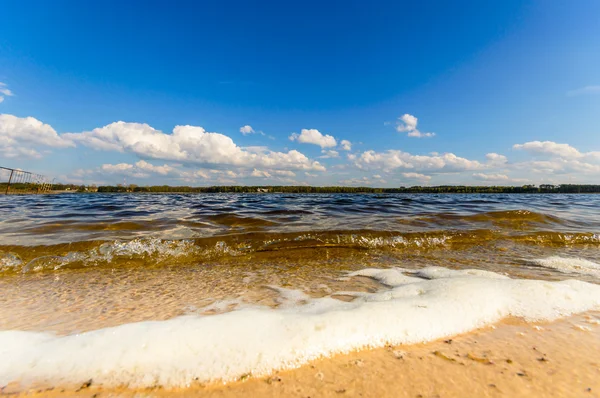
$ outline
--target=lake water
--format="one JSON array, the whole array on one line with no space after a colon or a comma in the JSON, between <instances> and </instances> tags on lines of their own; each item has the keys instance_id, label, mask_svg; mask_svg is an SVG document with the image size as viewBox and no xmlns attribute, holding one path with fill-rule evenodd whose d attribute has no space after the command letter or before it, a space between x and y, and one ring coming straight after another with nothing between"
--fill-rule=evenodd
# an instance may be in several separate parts
<instances>
[{"instance_id":1,"label":"lake water","mask_svg":"<svg viewBox=\"0 0 600 398\"><path fill-rule=\"evenodd\" d=\"M513 315L536 322L599 308L600 298L600 195L392 195L324 194L316 195L266 194L65 194L57 195L0 196L0 354L14 358L0 369L0 384L16 379L75 381L93 377L108 384L176 386L194 381L232 380L246 373L259 374L304 363L319 356L390 343L415 343L468 331Z\"/></svg>"}]
</instances>

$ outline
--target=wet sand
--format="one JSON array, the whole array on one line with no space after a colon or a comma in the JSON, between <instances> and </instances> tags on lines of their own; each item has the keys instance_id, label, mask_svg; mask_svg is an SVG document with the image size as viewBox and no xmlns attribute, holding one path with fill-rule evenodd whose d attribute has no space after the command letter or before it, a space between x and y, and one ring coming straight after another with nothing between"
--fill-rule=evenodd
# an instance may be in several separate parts
<instances>
[{"instance_id":1,"label":"wet sand","mask_svg":"<svg viewBox=\"0 0 600 398\"><path fill-rule=\"evenodd\" d=\"M449 339L418 345L388 347L345 354L319 360L296 369L278 372L268 377L254 378L250 375L239 381L225 385L197 385L184 389L154 389L130 390L122 388L106 389L93 384L80 386L57 386L51 389L20 391L17 386L9 385L2 390L2 395L45 397L67 396L88 397L161 397L180 396L227 397L382 397L550 397L600 397L600 312L590 312L550 323L533 325L514 319L506 320L495 327L483 329Z\"/></svg>"}]
</instances>

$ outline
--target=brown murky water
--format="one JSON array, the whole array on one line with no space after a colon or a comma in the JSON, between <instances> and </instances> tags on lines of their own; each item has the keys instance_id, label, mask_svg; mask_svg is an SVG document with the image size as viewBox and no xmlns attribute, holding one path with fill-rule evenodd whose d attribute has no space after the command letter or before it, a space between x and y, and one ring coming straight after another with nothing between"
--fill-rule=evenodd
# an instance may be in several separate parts
<instances>
[{"instance_id":1,"label":"brown murky water","mask_svg":"<svg viewBox=\"0 0 600 398\"><path fill-rule=\"evenodd\" d=\"M396 266L415 269L430 266L484 269L521 278L560 280L573 277L590 282L599 282L598 273L571 273L540 266L533 260L555 256L583 258L600 263L600 195L245 195L241 194L189 195L81 195L0 196L0 329L50 330L62 333L90 330L134 321L168 319L178 315L193 313L217 301L230 300L276 306L275 293L268 286L281 286L302 290L315 297L350 289L376 289L371 282L363 281L366 286L350 286L338 279L346 272L368 267L381 268Z\"/></svg>"}]
</instances>

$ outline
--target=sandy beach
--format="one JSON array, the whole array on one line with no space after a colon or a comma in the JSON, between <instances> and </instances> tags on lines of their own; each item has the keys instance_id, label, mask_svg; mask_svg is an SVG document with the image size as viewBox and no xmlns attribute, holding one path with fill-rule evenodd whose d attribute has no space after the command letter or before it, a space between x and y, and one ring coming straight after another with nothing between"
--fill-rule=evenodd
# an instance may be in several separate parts
<instances>
[{"instance_id":1,"label":"sandy beach","mask_svg":"<svg viewBox=\"0 0 600 398\"><path fill-rule=\"evenodd\" d=\"M546 324L528 324L516 319L509 319L494 327L482 329L466 334L425 344L386 347L323 358L297 369L275 373L267 377L255 378L249 375L242 380L222 385L194 385L184 389L153 389L129 390L125 388L109 389L94 386L93 380L81 386L56 386L50 389L21 391L14 385L3 388L2 395L42 397L72 396L83 397L165 397L176 396L229 397L373 397L385 396L404 397L593 397L600 397L600 312L589 312Z\"/></svg>"}]
</instances>

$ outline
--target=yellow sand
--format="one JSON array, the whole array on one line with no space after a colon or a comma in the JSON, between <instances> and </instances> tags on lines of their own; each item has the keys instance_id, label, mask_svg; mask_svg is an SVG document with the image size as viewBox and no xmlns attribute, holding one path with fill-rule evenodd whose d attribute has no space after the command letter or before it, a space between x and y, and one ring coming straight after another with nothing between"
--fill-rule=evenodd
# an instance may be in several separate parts
<instances>
[{"instance_id":1,"label":"yellow sand","mask_svg":"<svg viewBox=\"0 0 600 398\"><path fill-rule=\"evenodd\" d=\"M76 390L57 387L51 390L19 392L15 386L7 386L2 393L26 396L45 396L110 397L125 396L148 397L187 396L222 397L453 397L600 397L600 314L596 312L576 316L548 324L530 325L514 319L506 321L496 327L480 330L448 340L410 346L400 346L369 350L319 360L295 370L279 372L267 378L249 378L226 385L195 386L178 390L151 389L147 390L107 389L92 384Z\"/></svg>"}]
</instances>

